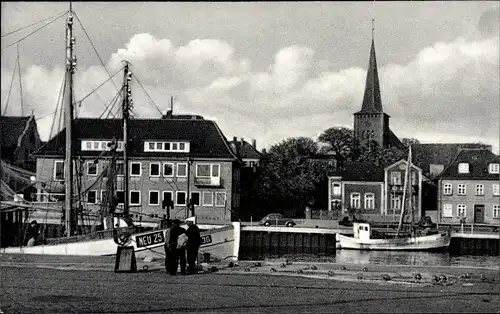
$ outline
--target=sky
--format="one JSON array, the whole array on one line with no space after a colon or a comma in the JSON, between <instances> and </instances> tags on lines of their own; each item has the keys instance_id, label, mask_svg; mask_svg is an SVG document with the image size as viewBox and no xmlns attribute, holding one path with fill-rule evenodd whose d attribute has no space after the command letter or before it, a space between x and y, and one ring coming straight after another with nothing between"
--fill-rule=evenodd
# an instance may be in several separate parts
<instances>
[{"instance_id":1,"label":"sky","mask_svg":"<svg viewBox=\"0 0 500 314\"><path fill-rule=\"evenodd\" d=\"M160 114L152 102L164 113L170 108L170 96L174 96L174 114L193 113L215 120L227 138L256 139L258 149L267 148L287 138L302 136L315 138L329 127L353 127L353 113L361 108L374 19L374 35L384 111L391 116L390 127L399 138L412 137L423 143L447 143L480 142L492 145L498 154L500 129L499 80L499 7L496 1L431 2L404 2L73 2L73 9L78 17L74 22L75 52L78 59L75 77L75 99L79 101L121 68L123 59L129 61L133 72L147 92L142 89L136 80L132 81L133 110L136 118L159 118ZM64 16L15 45L7 47L50 20L9 35L5 34L43 19L57 16L69 9L69 2L1 2L1 102L8 115L35 113L42 139L50 137L56 108L64 74L65 38ZM99 117L118 91L112 85L121 86L124 75L120 73L77 106L77 117ZM18 51L20 67L16 68Z\"/></svg>"}]
</instances>

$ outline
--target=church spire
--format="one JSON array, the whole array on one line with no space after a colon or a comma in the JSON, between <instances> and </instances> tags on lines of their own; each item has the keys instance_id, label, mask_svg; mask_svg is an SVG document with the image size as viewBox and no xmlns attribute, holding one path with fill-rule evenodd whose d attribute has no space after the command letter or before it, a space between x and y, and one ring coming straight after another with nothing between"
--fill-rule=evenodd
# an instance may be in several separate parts
<instances>
[{"instance_id":1,"label":"church spire","mask_svg":"<svg viewBox=\"0 0 500 314\"><path fill-rule=\"evenodd\" d=\"M372 113L383 113L381 98L380 93L380 87L379 83L378 72L374 42L374 19L372 19L372 40L369 60L369 64L366 78L365 89L361 112Z\"/></svg>"}]
</instances>

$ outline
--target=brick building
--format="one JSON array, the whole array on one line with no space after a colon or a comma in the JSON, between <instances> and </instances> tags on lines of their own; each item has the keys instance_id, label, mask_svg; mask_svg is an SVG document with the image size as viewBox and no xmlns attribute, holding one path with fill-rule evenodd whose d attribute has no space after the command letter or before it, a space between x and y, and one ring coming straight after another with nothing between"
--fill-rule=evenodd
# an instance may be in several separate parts
<instances>
[{"instance_id":1,"label":"brick building","mask_svg":"<svg viewBox=\"0 0 500 314\"><path fill-rule=\"evenodd\" d=\"M169 116L162 119L133 119L129 121L129 174L124 173L123 157L119 157L117 163L117 197L119 205L124 203L123 186L124 180L129 180L129 201L131 217L135 220L156 222L167 213L162 207L163 200L174 202L170 217L184 219L187 213L186 206L189 197L193 202L198 221L203 223L222 224L232 219L233 214L238 212L240 200L240 163L217 124L198 116L188 117ZM105 170L110 160L108 144L114 139L118 140L118 151L120 156L123 149L122 123L120 119L76 119L73 128L77 169L75 177L81 179L73 185L83 192L84 205L90 212L97 212L105 196L106 184ZM64 130L53 138L36 154L37 162L38 201L52 203L53 207L62 206L64 195L64 144L65 134Z\"/></svg>"}]
</instances>

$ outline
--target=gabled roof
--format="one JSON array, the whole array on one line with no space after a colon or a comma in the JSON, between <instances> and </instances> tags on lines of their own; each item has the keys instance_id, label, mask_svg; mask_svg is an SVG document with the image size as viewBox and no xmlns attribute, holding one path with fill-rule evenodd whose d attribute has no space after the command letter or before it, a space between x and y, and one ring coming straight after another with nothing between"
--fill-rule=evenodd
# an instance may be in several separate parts
<instances>
[{"instance_id":1,"label":"gabled roof","mask_svg":"<svg viewBox=\"0 0 500 314\"><path fill-rule=\"evenodd\" d=\"M254 147L249 143L245 141L234 140L229 142L230 146L235 148L234 149L235 154L240 156L241 158L246 159L260 159L261 157L261 153Z\"/></svg>"},{"instance_id":2,"label":"gabled roof","mask_svg":"<svg viewBox=\"0 0 500 314\"><path fill-rule=\"evenodd\" d=\"M390 128L389 131L389 146L393 146L401 149L405 149L406 148L405 146L393 132Z\"/></svg>"},{"instance_id":3,"label":"gabled roof","mask_svg":"<svg viewBox=\"0 0 500 314\"><path fill-rule=\"evenodd\" d=\"M419 166L425 173L429 173L429 168L431 164L435 164L442 165L446 167L460 151L460 150L468 148L481 148L491 150L491 145L472 143L447 143L445 144L434 143L430 144L412 144L413 163Z\"/></svg>"},{"instance_id":4,"label":"gabled roof","mask_svg":"<svg viewBox=\"0 0 500 314\"><path fill-rule=\"evenodd\" d=\"M215 122L210 120L196 119L174 119L129 119L129 153L131 157L182 157L203 158L222 158L237 159L229 146L227 140ZM96 156L102 152L92 151L81 151L81 140L109 140L115 138L119 140L123 140L122 119L108 119L82 118L74 120L73 131L75 154L81 156ZM144 152L144 141L190 141L190 153L156 152ZM64 154L65 148L65 128L33 155L42 156L53 155L60 156Z\"/></svg>"},{"instance_id":5,"label":"gabled roof","mask_svg":"<svg viewBox=\"0 0 500 314\"><path fill-rule=\"evenodd\" d=\"M0 116L1 130L1 142L2 148L8 148L17 146L19 138L24 132L26 128L28 123L33 116Z\"/></svg>"},{"instance_id":6,"label":"gabled roof","mask_svg":"<svg viewBox=\"0 0 500 314\"><path fill-rule=\"evenodd\" d=\"M375 51L374 40L372 39L370 54L365 86L365 90L363 99L362 108L358 113L383 113L381 98L377 64Z\"/></svg>"},{"instance_id":7,"label":"gabled roof","mask_svg":"<svg viewBox=\"0 0 500 314\"><path fill-rule=\"evenodd\" d=\"M404 164L406 168L407 162L407 160L406 159L402 159L387 166L383 169L386 170L390 169L400 164ZM416 165L412 163L412 168L418 170L418 171L422 171L422 169Z\"/></svg>"},{"instance_id":8,"label":"gabled roof","mask_svg":"<svg viewBox=\"0 0 500 314\"><path fill-rule=\"evenodd\" d=\"M344 164L342 168L335 172L334 176L341 176L343 181L373 182L384 182L384 165L377 165L371 162L349 162Z\"/></svg>"},{"instance_id":9,"label":"gabled roof","mask_svg":"<svg viewBox=\"0 0 500 314\"><path fill-rule=\"evenodd\" d=\"M487 149L462 149L456 156L449 165L445 169L439 177L441 179L471 179L469 180L478 179L484 179L499 180L499 174L490 174L488 170L488 165L491 163L500 163L500 158ZM458 173L458 167L459 163L469 163L469 173Z\"/></svg>"}]
</instances>

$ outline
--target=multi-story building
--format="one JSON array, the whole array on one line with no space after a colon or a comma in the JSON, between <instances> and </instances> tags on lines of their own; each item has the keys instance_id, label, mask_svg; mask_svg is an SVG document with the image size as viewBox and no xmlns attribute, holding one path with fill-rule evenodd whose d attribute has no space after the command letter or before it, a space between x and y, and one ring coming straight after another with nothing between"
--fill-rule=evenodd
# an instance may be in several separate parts
<instances>
[{"instance_id":1,"label":"multi-story building","mask_svg":"<svg viewBox=\"0 0 500 314\"><path fill-rule=\"evenodd\" d=\"M401 160L385 167L371 163L348 163L334 176L329 176L329 211L334 218L341 218L353 214L357 217L377 222L384 221L397 221L401 213L403 202L403 192L406 173L407 161ZM425 213L425 203L423 196L430 183L423 175L421 169L412 164L410 184L412 192L412 208L405 207L408 222L412 214L415 222Z\"/></svg>"},{"instance_id":2,"label":"multi-story building","mask_svg":"<svg viewBox=\"0 0 500 314\"><path fill-rule=\"evenodd\" d=\"M215 224L221 224L231 221L232 213L237 213L239 206L240 163L230 147L225 137L215 122L196 116L190 119L172 116L161 119L129 119L129 140L128 147L129 173L125 175L122 155L123 149L122 122L118 119L78 119L74 121L74 153L76 161L75 185L83 196L84 204L90 211L97 211L105 198L108 168L110 156L108 144L114 139L118 141L117 182L116 196L119 208L124 202L123 182L128 179L130 214L135 220L152 221L165 217L166 211L162 205L170 203L174 206L170 211L171 218L185 218L188 213L186 204L190 198L199 222ZM46 146L37 152L37 177L39 202L57 202L61 205L64 195L64 144L65 134L64 130L48 142Z\"/></svg>"},{"instance_id":3,"label":"multi-story building","mask_svg":"<svg viewBox=\"0 0 500 314\"><path fill-rule=\"evenodd\" d=\"M462 221L466 223L487 224L498 225L499 221L500 201L500 187L499 180L500 176L499 171L500 158L487 149L464 149L458 153L454 159L446 168L439 177L438 203L439 211L439 221L443 223L459 223Z\"/></svg>"}]
</instances>

